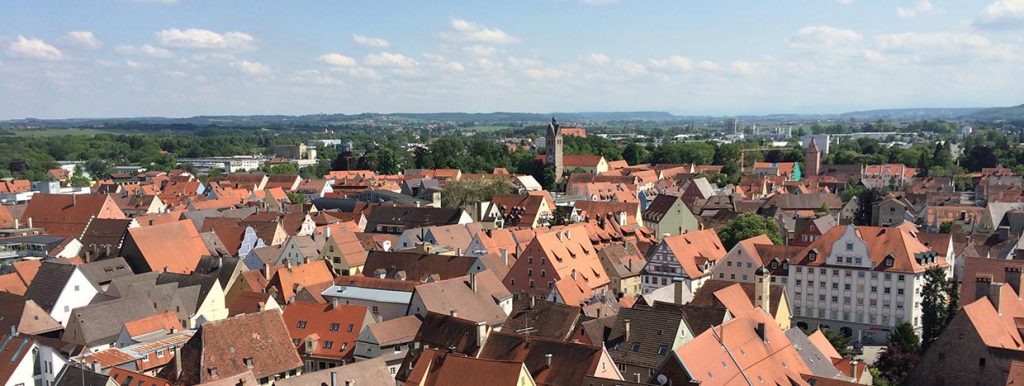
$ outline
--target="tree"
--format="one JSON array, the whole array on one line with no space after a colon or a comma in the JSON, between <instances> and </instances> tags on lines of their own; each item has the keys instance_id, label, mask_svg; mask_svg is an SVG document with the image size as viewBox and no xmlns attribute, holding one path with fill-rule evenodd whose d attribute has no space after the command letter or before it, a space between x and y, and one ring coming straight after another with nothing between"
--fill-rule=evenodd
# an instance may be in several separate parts
<instances>
[{"instance_id":1,"label":"tree","mask_svg":"<svg viewBox=\"0 0 1024 386\"><path fill-rule=\"evenodd\" d=\"M506 178L483 178L469 180L450 182L446 184L441 192L441 205L445 208L460 208L467 204L491 200L494 195L499 194L508 194L515 191L515 187Z\"/></svg>"},{"instance_id":2,"label":"tree","mask_svg":"<svg viewBox=\"0 0 1024 386\"><path fill-rule=\"evenodd\" d=\"M286 194L290 202L294 204L302 204L307 202L308 200L307 196L300 194L290 192L286 192Z\"/></svg>"},{"instance_id":3,"label":"tree","mask_svg":"<svg viewBox=\"0 0 1024 386\"><path fill-rule=\"evenodd\" d=\"M90 187L91 183L90 179L81 175L76 175L69 178L68 184L73 187Z\"/></svg>"},{"instance_id":4,"label":"tree","mask_svg":"<svg viewBox=\"0 0 1024 386\"><path fill-rule=\"evenodd\" d=\"M646 163L651 154L644 147L635 143L631 143L626 145L622 152L623 159L630 165L634 165Z\"/></svg>"},{"instance_id":5,"label":"tree","mask_svg":"<svg viewBox=\"0 0 1024 386\"><path fill-rule=\"evenodd\" d=\"M742 240L760 235L765 235L769 237L774 244L782 244L782 239L778 224L771 219L754 213L743 213L736 217L725 226L721 228L717 232L724 246L727 250L732 248L737 243Z\"/></svg>"},{"instance_id":6,"label":"tree","mask_svg":"<svg viewBox=\"0 0 1024 386\"><path fill-rule=\"evenodd\" d=\"M947 234L951 233L952 230L954 225L954 221L950 220L951 221L945 221L940 224L940 228L939 231L941 234Z\"/></svg>"},{"instance_id":7,"label":"tree","mask_svg":"<svg viewBox=\"0 0 1024 386\"><path fill-rule=\"evenodd\" d=\"M920 362L920 342L910 322L902 322L890 333L886 347L880 354L875 364L882 378L890 384L901 384L907 375Z\"/></svg>"},{"instance_id":8,"label":"tree","mask_svg":"<svg viewBox=\"0 0 1024 386\"><path fill-rule=\"evenodd\" d=\"M921 345L926 350L938 337L946 326L949 319L946 314L948 302L947 297L949 285L946 278L945 273L941 268L934 267L929 269L925 273L925 283L921 291L922 299L921 305L922 307L922 340Z\"/></svg>"},{"instance_id":9,"label":"tree","mask_svg":"<svg viewBox=\"0 0 1024 386\"><path fill-rule=\"evenodd\" d=\"M266 172L272 175L293 175L298 174L298 170L296 164L286 163L284 164L277 164L271 165L266 167Z\"/></svg>"},{"instance_id":10,"label":"tree","mask_svg":"<svg viewBox=\"0 0 1024 386\"><path fill-rule=\"evenodd\" d=\"M845 358L853 358L857 353L852 346L852 337L845 334L838 330L826 329L821 331L829 342L836 350L839 354Z\"/></svg>"},{"instance_id":11,"label":"tree","mask_svg":"<svg viewBox=\"0 0 1024 386\"><path fill-rule=\"evenodd\" d=\"M567 225L571 223L571 219L570 216L573 208L566 206L556 206L552 214L551 226Z\"/></svg>"},{"instance_id":12,"label":"tree","mask_svg":"<svg viewBox=\"0 0 1024 386\"><path fill-rule=\"evenodd\" d=\"M853 220L853 224L864 226L871 225L872 215L872 208L876 203L880 202L885 198L887 193L885 190L877 188L871 188L864 191L857 195L858 201L858 206L854 213Z\"/></svg>"},{"instance_id":13,"label":"tree","mask_svg":"<svg viewBox=\"0 0 1024 386\"><path fill-rule=\"evenodd\" d=\"M98 158L94 158L89 160L84 163L84 167L91 177L98 180L108 177L112 170L112 166L107 162Z\"/></svg>"}]
</instances>

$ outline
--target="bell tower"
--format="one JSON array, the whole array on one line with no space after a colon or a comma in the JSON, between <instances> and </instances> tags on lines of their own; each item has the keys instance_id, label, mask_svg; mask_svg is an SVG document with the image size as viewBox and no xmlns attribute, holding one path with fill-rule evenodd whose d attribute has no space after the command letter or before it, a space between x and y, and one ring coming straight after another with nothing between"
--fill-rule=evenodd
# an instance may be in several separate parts
<instances>
[{"instance_id":1,"label":"bell tower","mask_svg":"<svg viewBox=\"0 0 1024 386\"><path fill-rule=\"evenodd\" d=\"M556 182L560 182L564 171L563 150L563 137L558 123L553 116L546 133L545 149L546 165L553 165L555 170L555 178Z\"/></svg>"},{"instance_id":2,"label":"bell tower","mask_svg":"<svg viewBox=\"0 0 1024 386\"><path fill-rule=\"evenodd\" d=\"M821 150L817 144L815 138L812 136L809 144L805 151L805 175L810 176L815 176L819 175L820 167Z\"/></svg>"}]
</instances>

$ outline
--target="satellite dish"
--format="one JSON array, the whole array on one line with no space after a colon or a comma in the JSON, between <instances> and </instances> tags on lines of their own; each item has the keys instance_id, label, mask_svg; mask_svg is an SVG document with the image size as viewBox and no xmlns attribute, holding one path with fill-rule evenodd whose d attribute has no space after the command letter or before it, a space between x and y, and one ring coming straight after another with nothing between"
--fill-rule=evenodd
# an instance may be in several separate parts
<instances>
[{"instance_id":1,"label":"satellite dish","mask_svg":"<svg viewBox=\"0 0 1024 386\"><path fill-rule=\"evenodd\" d=\"M669 381L667 376L664 374L659 374L656 379L659 385L664 385L668 384Z\"/></svg>"}]
</instances>

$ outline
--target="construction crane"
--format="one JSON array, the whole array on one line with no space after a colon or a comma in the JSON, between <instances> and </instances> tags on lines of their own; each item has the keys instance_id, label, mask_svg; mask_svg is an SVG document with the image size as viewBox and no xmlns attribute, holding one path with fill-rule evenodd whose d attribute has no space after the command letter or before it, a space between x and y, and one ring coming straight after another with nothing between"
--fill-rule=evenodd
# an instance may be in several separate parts
<instances>
[{"instance_id":1,"label":"construction crane","mask_svg":"<svg viewBox=\"0 0 1024 386\"><path fill-rule=\"evenodd\" d=\"M778 150L782 150L784 148L768 147L760 147L756 148L749 148L740 150L740 158L739 163L741 174L746 172L745 167L746 169L745 160L745 154L748 152L754 152Z\"/></svg>"}]
</instances>

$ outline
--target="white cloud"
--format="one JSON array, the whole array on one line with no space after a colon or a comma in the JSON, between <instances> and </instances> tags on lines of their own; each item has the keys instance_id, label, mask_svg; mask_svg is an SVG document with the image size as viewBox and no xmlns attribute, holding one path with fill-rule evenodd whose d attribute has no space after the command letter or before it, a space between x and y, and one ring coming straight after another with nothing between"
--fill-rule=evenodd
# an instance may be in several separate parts
<instances>
[{"instance_id":1,"label":"white cloud","mask_svg":"<svg viewBox=\"0 0 1024 386\"><path fill-rule=\"evenodd\" d=\"M319 61L333 66L342 67L353 67L357 65L356 60L348 56L343 55L338 53L329 53L323 55L319 57Z\"/></svg>"},{"instance_id":2,"label":"white cloud","mask_svg":"<svg viewBox=\"0 0 1024 386\"><path fill-rule=\"evenodd\" d=\"M381 52L383 53L369 54L364 57L364 62L366 65L383 67L396 67L407 68L412 67L418 64L415 60L399 53L395 53Z\"/></svg>"},{"instance_id":3,"label":"white cloud","mask_svg":"<svg viewBox=\"0 0 1024 386\"><path fill-rule=\"evenodd\" d=\"M863 36L859 33L849 29L845 29L822 25L823 26L809 26L801 28L796 35L788 39L788 43L791 47L800 48L832 48L841 47L856 43L862 40Z\"/></svg>"},{"instance_id":4,"label":"white cloud","mask_svg":"<svg viewBox=\"0 0 1024 386\"><path fill-rule=\"evenodd\" d=\"M497 61L487 58L479 58L475 61L474 65L484 71L495 71L503 68L503 64Z\"/></svg>"},{"instance_id":5,"label":"white cloud","mask_svg":"<svg viewBox=\"0 0 1024 386\"><path fill-rule=\"evenodd\" d=\"M98 39L95 36L91 31L70 31L60 40L68 44L88 49L98 49L103 47L103 43Z\"/></svg>"},{"instance_id":6,"label":"white cloud","mask_svg":"<svg viewBox=\"0 0 1024 386\"><path fill-rule=\"evenodd\" d=\"M975 27L990 29L1006 29L1024 27L1024 0L998 0L985 7L981 16L974 21Z\"/></svg>"},{"instance_id":7,"label":"white cloud","mask_svg":"<svg viewBox=\"0 0 1024 386\"><path fill-rule=\"evenodd\" d=\"M701 69L706 70L717 70L721 67L718 64L712 61L707 60L703 60L698 63L698 65Z\"/></svg>"},{"instance_id":8,"label":"white cloud","mask_svg":"<svg viewBox=\"0 0 1024 386\"><path fill-rule=\"evenodd\" d=\"M257 62L251 62L247 60L243 60L236 62L232 63L232 66L238 68L243 72L249 75L266 75L271 73L271 69L267 65Z\"/></svg>"},{"instance_id":9,"label":"white cloud","mask_svg":"<svg viewBox=\"0 0 1024 386\"><path fill-rule=\"evenodd\" d=\"M336 52L332 52L330 53L324 54L319 57L319 61L325 62L332 66L339 67L355 67L355 60L350 56L346 56Z\"/></svg>"},{"instance_id":10,"label":"white cloud","mask_svg":"<svg viewBox=\"0 0 1024 386\"><path fill-rule=\"evenodd\" d=\"M51 60L59 60L63 58L63 54L60 50L40 39L33 38L29 38L19 35L16 41L9 44L7 48L7 53L12 56L32 59Z\"/></svg>"},{"instance_id":11,"label":"white cloud","mask_svg":"<svg viewBox=\"0 0 1024 386\"><path fill-rule=\"evenodd\" d=\"M942 9L937 7L929 0L919 0L914 6L909 8L899 7L897 9L898 16L905 18L911 18L928 14L938 13L942 12Z\"/></svg>"},{"instance_id":12,"label":"white cloud","mask_svg":"<svg viewBox=\"0 0 1024 386\"><path fill-rule=\"evenodd\" d=\"M531 78L536 80L545 79L552 79L563 78L567 76L568 72L565 70L557 68L541 67L534 68L530 68L525 71L526 75Z\"/></svg>"},{"instance_id":13,"label":"white cloud","mask_svg":"<svg viewBox=\"0 0 1024 386\"><path fill-rule=\"evenodd\" d=\"M510 44L519 42L519 39L508 34L503 30L495 28L489 28L474 22L456 18L451 18L451 24L452 30L444 32L440 35L447 40L455 42L472 42L496 44Z\"/></svg>"},{"instance_id":14,"label":"white cloud","mask_svg":"<svg viewBox=\"0 0 1024 386\"><path fill-rule=\"evenodd\" d=\"M602 65L606 64L610 62L610 58L606 55L598 53L592 53L584 60L589 64L598 65Z\"/></svg>"},{"instance_id":15,"label":"white cloud","mask_svg":"<svg viewBox=\"0 0 1024 386\"><path fill-rule=\"evenodd\" d=\"M539 67L543 65L541 61L533 59L510 56L507 58L507 62L511 65L517 67Z\"/></svg>"},{"instance_id":16,"label":"white cloud","mask_svg":"<svg viewBox=\"0 0 1024 386\"><path fill-rule=\"evenodd\" d=\"M157 42L165 46L178 48L197 49L220 50L245 50L253 48L255 40L251 35L240 32L231 32L219 33L204 29L188 29L184 30L173 28L160 31L156 33Z\"/></svg>"},{"instance_id":17,"label":"white cloud","mask_svg":"<svg viewBox=\"0 0 1024 386\"><path fill-rule=\"evenodd\" d=\"M756 65L753 63L739 60L732 62L731 66L734 71L740 74L747 74L751 73L754 69Z\"/></svg>"},{"instance_id":18,"label":"white cloud","mask_svg":"<svg viewBox=\"0 0 1024 386\"><path fill-rule=\"evenodd\" d=\"M129 55L142 55L157 58L174 58L174 53L166 49L155 47L147 44L139 47L128 45L121 45L114 47L114 50L119 53Z\"/></svg>"},{"instance_id":19,"label":"white cloud","mask_svg":"<svg viewBox=\"0 0 1024 386\"><path fill-rule=\"evenodd\" d=\"M637 76L642 75L646 73L646 68L644 65L627 60L619 60L615 62L615 67L619 70L630 76Z\"/></svg>"},{"instance_id":20,"label":"white cloud","mask_svg":"<svg viewBox=\"0 0 1024 386\"><path fill-rule=\"evenodd\" d=\"M138 69L144 66L140 63L135 61L130 60L126 60L125 63L126 66L133 69Z\"/></svg>"},{"instance_id":21,"label":"white cloud","mask_svg":"<svg viewBox=\"0 0 1024 386\"><path fill-rule=\"evenodd\" d=\"M391 46L390 42L384 39L380 38L374 38L361 35L357 34L352 34L352 38L354 42L358 45L362 46L382 48L387 48Z\"/></svg>"},{"instance_id":22,"label":"white cloud","mask_svg":"<svg viewBox=\"0 0 1024 386\"><path fill-rule=\"evenodd\" d=\"M678 55L672 55L665 59L650 59L649 62L653 68L660 70L687 71L693 68L693 61L689 58Z\"/></svg>"},{"instance_id":23,"label":"white cloud","mask_svg":"<svg viewBox=\"0 0 1024 386\"><path fill-rule=\"evenodd\" d=\"M991 46L991 42L986 37L972 33L949 33L945 32L935 33L923 33L910 32L904 33L880 35L874 38L880 49L890 51L907 52L929 50L983 48Z\"/></svg>"},{"instance_id":24,"label":"white cloud","mask_svg":"<svg viewBox=\"0 0 1024 386\"><path fill-rule=\"evenodd\" d=\"M491 56L497 53L497 48L489 46L481 45L469 45L471 46L463 47L463 49L465 52L475 56Z\"/></svg>"}]
</instances>

